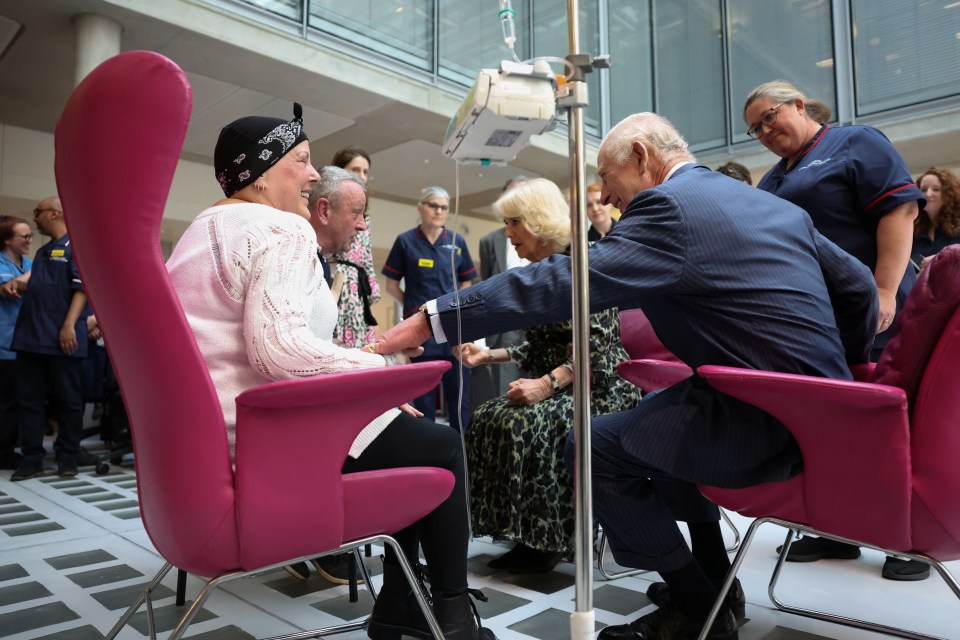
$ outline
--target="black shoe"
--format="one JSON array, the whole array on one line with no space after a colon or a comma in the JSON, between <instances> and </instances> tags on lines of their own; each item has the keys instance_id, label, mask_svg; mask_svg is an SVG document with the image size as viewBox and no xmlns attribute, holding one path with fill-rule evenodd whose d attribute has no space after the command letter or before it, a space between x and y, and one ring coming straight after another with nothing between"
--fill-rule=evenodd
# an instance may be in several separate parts
<instances>
[{"instance_id":1,"label":"black shoe","mask_svg":"<svg viewBox=\"0 0 960 640\"><path fill-rule=\"evenodd\" d=\"M860 547L824 538L803 536L791 544L786 557L787 562L812 562L824 559L858 559L861 554ZM782 550L782 545L777 547L778 555Z\"/></svg>"},{"instance_id":2,"label":"black shoe","mask_svg":"<svg viewBox=\"0 0 960 640\"><path fill-rule=\"evenodd\" d=\"M490 568L501 570L511 568L513 564L521 559L529 547L518 542L508 551L502 555L491 560L486 564Z\"/></svg>"},{"instance_id":3,"label":"black shoe","mask_svg":"<svg viewBox=\"0 0 960 640\"><path fill-rule=\"evenodd\" d=\"M310 571L306 562L299 562L294 564L284 566L284 570L294 578L300 581L306 581L310 575Z\"/></svg>"},{"instance_id":4,"label":"black shoe","mask_svg":"<svg viewBox=\"0 0 960 640\"><path fill-rule=\"evenodd\" d=\"M927 579L930 574L930 565L919 561L911 560L906 560L893 557L887 555L882 571L882 577L886 579L900 581L917 581Z\"/></svg>"},{"instance_id":5,"label":"black shoe","mask_svg":"<svg viewBox=\"0 0 960 640\"><path fill-rule=\"evenodd\" d=\"M745 619L745 596L739 579L736 579L724 598L724 604L729 607L738 623ZM672 602L670 591L668 585L663 582L655 582L647 589L646 594L649 600L660 608L666 608L670 606Z\"/></svg>"},{"instance_id":6,"label":"black shoe","mask_svg":"<svg viewBox=\"0 0 960 640\"><path fill-rule=\"evenodd\" d=\"M545 573L553 570L558 563L564 558L562 553L540 551L535 549L530 548L523 556L519 558L510 566L506 569L513 574L524 574Z\"/></svg>"},{"instance_id":7,"label":"black shoe","mask_svg":"<svg viewBox=\"0 0 960 640\"><path fill-rule=\"evenodd\" d=\"M372 640L399 640L403 635L426 640L432 640L432 634L414 593L399 564L383 562L383 585L375 602L367 628L368 637ZM418 587L423 594L423 586L419 583Z\"/></svg>"},{"instance_id":8,"label":"black shoe","mask_svg":"<svg viewBox=\"0 0 960 640\"><path fill-rule=\"evenodd\" d=\"M486 603L487 599L479 590L469 589L465 592L460 594L444 594L433 591L433 610L445 640L498 640L492 630L484 628L471 596Z\"/></svg>"},{"instance_id":9,"label":"black shoe","mask_svg":"<svg viewBox=\"0 0 960 640\"><path fill-rule=\"evenodd\" d=\"M340 585L345 585L349 584L349 570L352 563L356 569L356 563L353 552L328 556L324 556L313 559L311 562L319 575L329 582ZM363 580L358 568L354 574L356 576L357 584L362 584Z\"/></svg>"},{"instance_id":10,"label":"black shoe","mask_svg":"<svg viewBox=\"0 0 960 640\"><path fill-rule=\"evenodd\" d=\"M75 477L78 473L78 468L76 460L72 457L63 457L58 462L58 477Z\"/></svg>"},{"instance_id":11,"label":"black shoe","mask_svg":"<svg viewBox=\"0 0 960 640\"><path fill-rule=\"evenodd\" d=\"M0 470L14 470L18 469L23 459L21 454L15 451L11 450L0 453Z\"/></svg>"},{"instance_id":12,"label":"black shoe","mask_svg":"<svg viewBox=\"0 0 960 640\"><path fill-rule=\"evenodd\" d=\"M628 624L605 627L598 636L596 640L697 640L705 620L695 620L687 616L676 605L664 608L660 608ZM706 637L710 640L738 640L738 625L732 612L726 606L721 611Z\"/></svg>"},{"instance_id":13,"label":"black shoe","mask_svg":"<svg viewBox=\"0 0 960 640\"><path fill-rule=\"evenodd\" d=\"M11 481L21 481L44 475L43 463L24 459L18 467L11 477Z\"/></svg>"},{"instance_id":14,"label":"black shoe","mask_svg":"<svg viewBox=\"0 0 960 640\"><path fill-rule=\"evenodd\" d=\"M100 461L99 456L92 454L83 447L80 447L75 458L78 466L96 466Z\"/></svg>"}]
</instances>

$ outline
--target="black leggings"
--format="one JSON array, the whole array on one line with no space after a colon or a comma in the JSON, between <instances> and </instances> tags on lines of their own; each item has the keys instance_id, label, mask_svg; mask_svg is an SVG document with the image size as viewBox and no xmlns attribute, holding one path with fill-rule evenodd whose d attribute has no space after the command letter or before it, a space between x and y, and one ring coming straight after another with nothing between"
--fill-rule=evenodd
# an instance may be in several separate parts
<instances>
[{"instance_id":1,"label":"black leggings","mask_svg":"<svg viewBox=\"0 0 960 640\"><path fill-rule=\"evenodd\" d=\"M465 490L465 468L460 434L447 426L401 414L386 427L362 453L357 459L347 458L343 468L344 473L350 473L399 467L418 466L436 467L449 470L454 474L455 482L451 495L428 515L394 535L409 560L418 559L418 547L422 547L429 570L432 590L448 593L461 593L467 588L466 571L469 530ZM386 561L396 561L393 553L388 546L385 551Z\"/></svg>"}]
</instances>

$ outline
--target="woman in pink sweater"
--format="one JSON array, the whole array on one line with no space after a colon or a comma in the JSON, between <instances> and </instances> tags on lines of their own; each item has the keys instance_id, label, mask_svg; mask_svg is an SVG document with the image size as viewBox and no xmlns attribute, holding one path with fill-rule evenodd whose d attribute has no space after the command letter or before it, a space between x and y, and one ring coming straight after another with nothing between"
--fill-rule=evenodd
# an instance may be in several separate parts
<instances>
[{"instance_id":1,"label":"woman in pink sweater","mask_svg":"<svg viewBox=\"0 0 960 640\"><path fill-rule=\"evenodd\" d=\"M234 399L241 391L267 381L365 368L406 364L410 360L403 352L384 356L333 344L332 337L338 310L325 280L308 201L319 175L311 164L309 141L303 129L300 106L295 104L293 120L245 116L222 129L214 154L215 173L225 196L193 221L168 261L168 269L210 371L231 436L235 425ZM413 563L421 546L428 564L436 616L446 638L456 640L495 640L493 633L481 627L470 603L466 577L468 530L462 448L457 432L418 418L412 408L393 409L377 418L359 434L342 469L346 473L405 466L431 466L449 469L456 476L452 495L427 516L394 536ZM384 582L367 631L374 640L396 638L401 634L428 639L430 632L389 546L384 559Z\"/></svg>"}]
</instances>

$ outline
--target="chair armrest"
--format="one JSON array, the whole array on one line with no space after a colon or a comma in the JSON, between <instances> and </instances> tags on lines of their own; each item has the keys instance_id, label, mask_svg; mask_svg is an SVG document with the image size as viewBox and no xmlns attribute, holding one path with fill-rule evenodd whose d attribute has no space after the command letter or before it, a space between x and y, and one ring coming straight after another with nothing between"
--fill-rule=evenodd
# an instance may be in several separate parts
<instances>
[{"instance_id":1,"label":"chair armrest","mask_svg":"<svg viewBox=\"0 0 960 640\"><path fill-rule=\"evenodd\" d=\"M341 470L349 449L359 432L375 418L388 410L423 394L436 385L450 364L440 361L346 372L270 383L247 390L237 397L236 458L236 499L242 556L245 568L261 566L288 558L311 554L341 545L343 530L343 494ZM277 537L277 526L296 521L296 530Z\"/></svg>"},{"instance_id":2,"label":"chair armrest","mask_svg":"<svg viewBox=\"0 0 960 640\"><path fill-rule=\"evenodd\" d=\"M877 362L871 362L869 363L851 365L850 370L855 381L864 382L869 382L873 380L874 372Z\"/></svg>"},{"instance_id":3,"label":"chair armrest","mask_svg":"<svg viewBox=\"0 0 960 640\"><path fill-rule=\"evenodd\" d=\"M765 410L778 419L789 429L799 445L804 463L805 503L813 525L827 531L843 531L851 509L857 509L863 522L900 521L907 517L910 501L910 452L911 438L906 395L903 390L891 386L797 375L714 366L701 366L697 372L715 389Z\"/></svg>"},{"instance_id":4,"label":"chair armrest","mask_svg":"<svg viewBox=\"0 0 960 640\"><path fill-rule=\"evenodd\" d=\"M451 366L449 362L431 361L394 367L363 369L267 383L246 390L237 397L237 405L264 408L288 408L296 406L308 406L321 407L325 405L353 401L376 403L380 408L372 408L375 417L391 406L397 406L426 393L437 384L442 376Z\"/></svg>"},{"instance_id":5,"label":"chair armrest","mask_svg":"<svg viewBox=\"0 0 960 640\"><path fill-rule=\"evenodd\" d=\"M639 387L643 393L647 393L668 387L689 377L693 374L691 368L683 363L649 359L636 359L622 362L618 364L617 369L618 373L621 377Z\"/></svg>"}]
</instances>

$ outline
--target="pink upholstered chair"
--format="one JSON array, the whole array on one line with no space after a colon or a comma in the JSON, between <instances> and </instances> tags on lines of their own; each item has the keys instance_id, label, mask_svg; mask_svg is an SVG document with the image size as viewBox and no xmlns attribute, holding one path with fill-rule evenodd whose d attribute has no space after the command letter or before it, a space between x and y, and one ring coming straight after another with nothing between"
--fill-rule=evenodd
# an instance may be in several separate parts
<instances>
[{"instance_id":1,"label":"pink upholstered chair","mask_svg":"<svg viewBox=\"0 0 960 640\"><path fill-rule=\"evenodd\" d=\"M783 604L776 598L775 588L794 529L931 564L959 598L960 585L942 563L960 558L960 466L956 461L960 440L960 246L950 246L939 253L922 272L898 318L898 332L874 367L858 367L855 382L713 366L701 366L697 372L718 390L765 409L788 426L802 450L805 470L790 480L734 490L703 486L703 493L722 506L755 518L735 559L724 590L730 587L759 526L771 522L789 529L768 591L776 607L793 613L909 638L931 637L924 634ZM706 629L722 603L719 599Z\"/></svg>"},{"instance_id":2,"label":"pink upholstered chair","mask_svg":"<svg viewBox=\"0 0 960 640\"><path fill-rule=\"evenodd\" d=\"M114 637L134 612L150 595L171 566L210 579L169 637L178 639L213 589L227 581L338 550L350 550L372 541L397 546L388 535L424 517L451 493L454 478L446 469L408 468L342 475L340 470L354 437L373 417L434 387L448 364L434 363L361 371L267 384L244 392L237 399L236 466L231 465L224 421L209 374L166 272L159 241L160 223L190 117L192 92L185 75L173 62L153 52L124 53L100 65L73 91L56 128L56 180L67 217L73 250L88 294L103 331L131 420L142 522L158 552L168 562L107 637ZM437 638L442 636L423 597L420 603ZM397 548L405 575L416 586L414 575ZM359 623L335 628L338 632L364 626Z\"/></svg>"}]
</instances>

